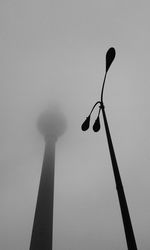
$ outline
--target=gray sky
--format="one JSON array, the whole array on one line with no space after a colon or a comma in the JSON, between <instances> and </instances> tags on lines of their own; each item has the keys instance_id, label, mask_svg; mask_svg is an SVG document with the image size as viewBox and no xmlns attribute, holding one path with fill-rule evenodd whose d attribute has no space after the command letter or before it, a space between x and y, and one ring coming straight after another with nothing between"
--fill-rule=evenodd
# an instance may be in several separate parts
<instances>
[{"instance_id":1,"label":"gray sky","mask_svg":"<svg viewBox=\"0 0 150 250\"><path fill-rule=\"evenodd\" d=\"M36 120L43 109L54 102L60 104L67 118L68 124L68 129L66 133L59 141L57 145L55 187L54 245L54 250L117 250L126 250L126 244L115 185L108 150L103 123L100 134L95 134L91 130L84 134L80 129L81 123L88 114L94 102L98 100L105 67L105 53L109 47L114 46L117 54L108 76L105 91L105 105L117 156L139 249L149 250L150 244L149 234L150 230L150 184L149 180L150 172L150 155L149 151L150 139L149 135L150 119L149 109L150 101L149 95L150 89L149 60L150 54L149 49L150 39L149 22L149 1L93 0L60 1L18 0L0 0L0 63L1 67L0 80L0 177L0 250L28 250L30 242L37 192L43 156L44 145L43 140L36 130Z\"/></svg>"}]
</instances>

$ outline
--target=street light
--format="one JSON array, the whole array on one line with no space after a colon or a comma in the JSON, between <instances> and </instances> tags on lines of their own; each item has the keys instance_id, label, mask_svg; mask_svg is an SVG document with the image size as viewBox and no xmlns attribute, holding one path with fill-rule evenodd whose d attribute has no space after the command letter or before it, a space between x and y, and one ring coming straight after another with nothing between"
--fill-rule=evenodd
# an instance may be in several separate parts
<instances>
[{"instance_id":1,"label":"street light","mask_svg":"<svg viewBox=\"0 0 150 250\"><path fill-rule=\"evenodd\" d=\"M115 57L116 53L114 48L111 48L107 51L106 56L106 68L103 82L101 92L101 97L100 101L97 101L93 107L89 115L83 123L81 127L83 131L89 130L88 129L90 125L90 118L93 111L98 104L99 104L99 108L98 115L93 126L93 128L94 132L98 132L100 129L100 111L102 111L107 140L111 159L112 165L118 196L121 211L123 222L128 250L137 250L137 247L133 229L130 216L126 199L120 174L117 162L113 145L109 128L105 111L105 109L103 101L103 95L106 77L109 69Z\"/></svg>"}]
</instances>

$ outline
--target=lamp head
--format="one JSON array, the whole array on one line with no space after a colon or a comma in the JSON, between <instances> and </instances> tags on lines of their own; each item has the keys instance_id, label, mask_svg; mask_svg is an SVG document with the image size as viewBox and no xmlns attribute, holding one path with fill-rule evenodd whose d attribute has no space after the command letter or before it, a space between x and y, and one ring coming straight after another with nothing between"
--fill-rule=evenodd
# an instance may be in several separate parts
<instances>
[{"instance_id":1,"label":"lamp head","mask_svg":"<svg viewBox=\"0 0 150 250\"><path fill-rule=\"evenodd\" d=\"M89 129L90 123L90 114L85 120L82 125L81 127L82 131L85 131Z\"/></svg>"},{"instance_id":2,"label":"lamp head","mask_svg":"<svg viewBox=\"0 0 150 250\"><path fill-rule=\"evenodd\" d=\"M106 73L107 73L115 57L116 53L114 48L113 47L109 48L109 49L106 54Z\"/></svg>"},{"instance_id":3,"label":"lamp head","mask_svg":"<svg viewBox=\"0 0 150 250\"><path fill-rule=\"evenodd\" d=\"M98 132L100 129L100 119L99 115L98 115L95 121L93 126L93 130L94 132Z\"/></svg>"}]
</instances>

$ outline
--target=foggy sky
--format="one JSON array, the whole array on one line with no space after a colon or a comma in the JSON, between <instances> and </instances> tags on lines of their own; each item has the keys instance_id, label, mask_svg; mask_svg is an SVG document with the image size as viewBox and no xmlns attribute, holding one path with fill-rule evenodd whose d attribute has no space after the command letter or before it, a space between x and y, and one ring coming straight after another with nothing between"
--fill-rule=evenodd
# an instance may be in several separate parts
<instances>
[{"instance_id":1,"label":"foggy sky","mask_svg":"<svg viewBox=\"0 0 150 250\"><path fill-rule=\"evenodd\" d=\"M103 123L101 118L101 132L96 134L91 130L85 134L80 130L80 126L94 104L99 98L105 67L105 54L108 48L112 46L116 48L116 57L110 69L105 88L104 98L108 119L131 216L138 248L144 250L149 250L150 246L149 234L150 230L150 155L149 151L150 139L150 116L149 112L150 102L149 46L150 42L149 22L150 24L149 10L150 6L149 1L80 0L44 1L34 0L1 0L0 7L0 128L0 250L28 250L29 248L44 149L44 141L36 128L36 121L42 110L53 103L58 103L65 114L68 122L68 128L65 134L57 143L56 160L55 187L54 238L54 250L126 250L126 244L120 211Z\"/></svg>"}]
</instances>

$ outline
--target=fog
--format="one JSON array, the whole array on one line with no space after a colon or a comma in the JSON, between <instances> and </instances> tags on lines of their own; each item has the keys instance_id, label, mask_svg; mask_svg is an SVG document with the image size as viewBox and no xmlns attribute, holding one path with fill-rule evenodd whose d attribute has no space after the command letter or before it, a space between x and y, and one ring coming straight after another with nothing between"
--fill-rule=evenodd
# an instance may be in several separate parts
<instances>
[{"instance_id":1,"label":"fog","mask_svg":"<svg viewBox=\"0 0 150 250\"><path fill-rule=\"evenodd\" d=\"M108 48L113 46L116 50L116 57L110 69L105 87L104 100L109 123L130 212L138 248L144 250L149 250L150 244L149 234L150 230L150 184L149 180L150 172L150 156L149 152L150 138L149 134L150 120L149 108L150 104L149 94L150 90L149 60L150 56L149 47L150 42L149 23L149 1L114 1L64 0L60 1L18 0L0 0L0 63L1 67L0 80L0 219L0 250L28 250L30 242L38 188L44 150L44 140L37 128L37 120L42 111L54 103L61 107L67 121L67 132L57 141L56 156L54 224L54 250L114 250L127 249L119 206L103 122L101 118L101 131L96 134L90 129L86 134L81 131L81 125L91 108L100 96L100 90L105 70L105 55ZM92 123L97 116L94 112Z\"/></svg>"}]
</instances>

